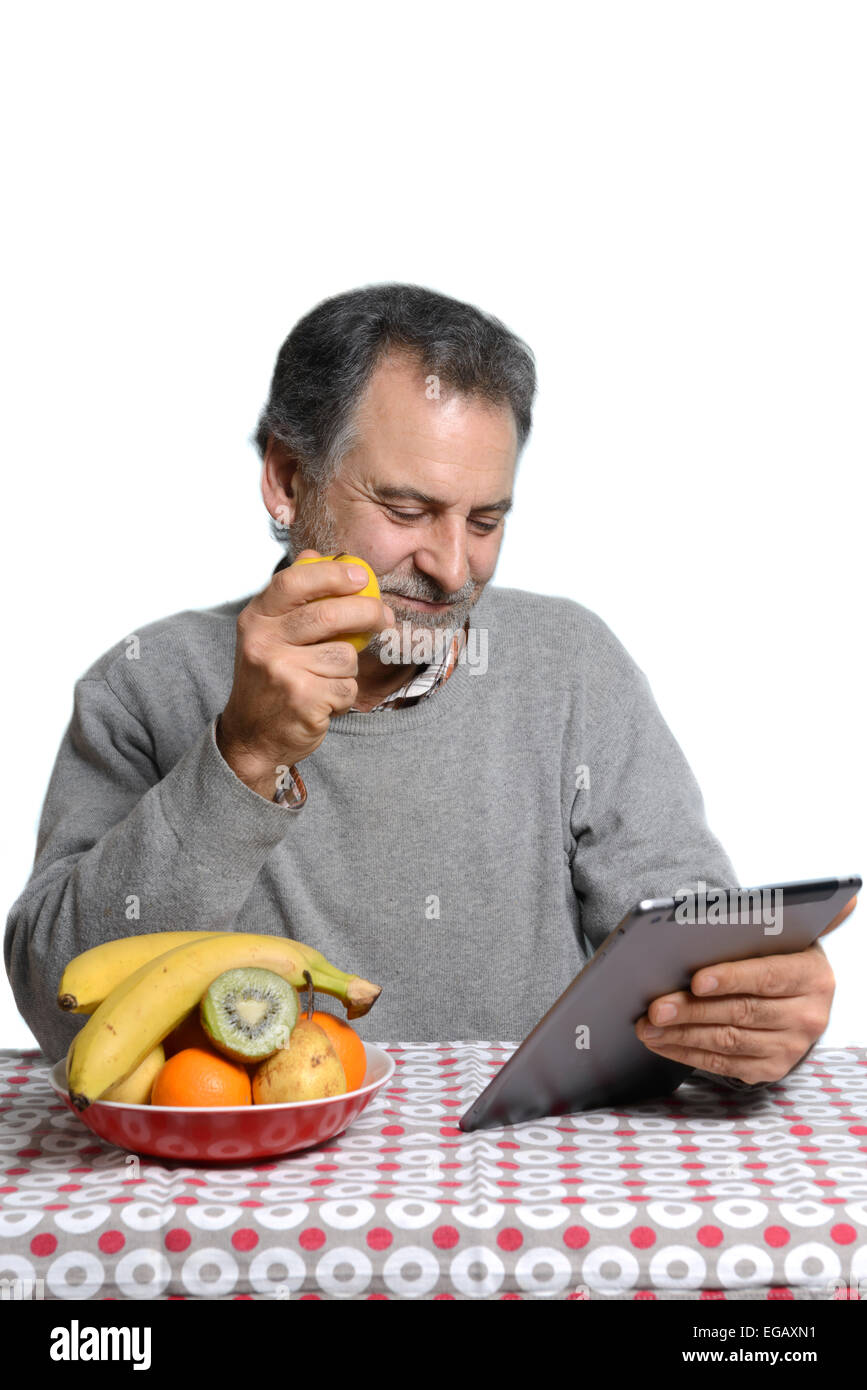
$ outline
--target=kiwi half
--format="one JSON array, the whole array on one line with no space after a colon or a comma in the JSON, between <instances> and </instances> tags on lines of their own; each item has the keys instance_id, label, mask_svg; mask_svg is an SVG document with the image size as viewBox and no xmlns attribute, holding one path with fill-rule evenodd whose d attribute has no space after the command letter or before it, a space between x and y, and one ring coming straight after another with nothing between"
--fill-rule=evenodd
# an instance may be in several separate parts
<instances>
[{"instance_id":1,"label":"kiwi half","mask_svg":"<svg viewBox=\"0 0 867 1390\"><path fill-rule=\"evenodd\" d=\"M243 1062L263 1060L286 1044L299 1016L299 999L293 985L272 971L257 966L229 969L213 981L201 1000L200 1015L202 1026L215 1047L232 1059Z\"/></svg>"}]
</instances>

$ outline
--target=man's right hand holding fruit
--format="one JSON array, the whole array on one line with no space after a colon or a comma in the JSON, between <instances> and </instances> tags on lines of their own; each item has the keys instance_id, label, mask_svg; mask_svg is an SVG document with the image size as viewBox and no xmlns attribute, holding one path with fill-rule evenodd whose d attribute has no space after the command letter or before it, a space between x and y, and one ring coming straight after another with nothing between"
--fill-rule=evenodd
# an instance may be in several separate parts
<instances>
[{"instance_id":1,"label":"man's right hand holding fruit","mask_svg":"<svg viewBox=\"0 0 867 1390\"><path fill-rule=\"evenodd\" d=\"M291 566L275 573L265 590L256 596L238 616L233 687L216 727L216 741L223 758L243 783L268 800L273 800L279 768L307 758L324 741L332 716L349 711L357 697L358 653L373 633L394 624L394 611L381 600L374 572L351 557L330 559L313 550L303 550Z\"/></svg>"}]
</instances>

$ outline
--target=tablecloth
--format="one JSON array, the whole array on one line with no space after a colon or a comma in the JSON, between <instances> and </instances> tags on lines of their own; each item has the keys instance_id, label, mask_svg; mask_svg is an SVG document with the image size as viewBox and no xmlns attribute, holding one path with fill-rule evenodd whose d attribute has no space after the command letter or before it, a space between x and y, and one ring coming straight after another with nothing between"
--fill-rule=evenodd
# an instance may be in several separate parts
<instances>
[{"instance_id":1,"label":"tablecloth","mask_svg":"<svg viewBox=\"0 0 867 1390\"><path fill-rule=\"evenodd\" d=\"M867 1048L818 1049L786 1080L750 1097L702 1080L689 1080L662 1100L465 1134L456 1119L516 1048L513 1042L378 1043L396 1058L393 1078L342 1136L315 1149L242 1167L198 1166L134 1156L99 1141L48 1087L48 1062L39 1052L0 1051L0 1287L5 1295L65 1300L166 1299L793 1299L867 1298Z\"/></svg>"}]
</instances>

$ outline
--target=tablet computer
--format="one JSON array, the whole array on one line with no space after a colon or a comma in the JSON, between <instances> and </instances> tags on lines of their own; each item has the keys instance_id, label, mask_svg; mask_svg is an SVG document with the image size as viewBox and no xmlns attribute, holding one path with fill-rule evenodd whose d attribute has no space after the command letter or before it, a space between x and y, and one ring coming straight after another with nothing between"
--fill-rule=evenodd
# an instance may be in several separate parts
<instances>
[{"instance_id":1,"label":"tablet computer","mask_svg":"<svg viewBox=\"0 0 867 1390\"><path fill-rule=\"evenodd\" d=\"M459 1121L460 1129L467 1131L641 1100L670 1093L695 1069L651 1052L634 1032L634 1024L660 995L689 988L691 977L698 969L723 962L804 950L816 940L863 885L860 876L750 888L709 888L700 881L693 892L639 902L613 931Z\"/></svg>"}]
</instances>

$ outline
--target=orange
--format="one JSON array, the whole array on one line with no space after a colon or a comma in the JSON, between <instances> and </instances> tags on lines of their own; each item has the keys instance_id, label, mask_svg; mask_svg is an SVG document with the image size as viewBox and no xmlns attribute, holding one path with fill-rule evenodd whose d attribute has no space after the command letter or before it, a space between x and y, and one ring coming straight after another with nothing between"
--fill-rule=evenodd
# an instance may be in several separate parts
<instances>
[{"instance_id":1,"label":"orange","mask_svg":"<svg viewBox=\"0 0 867 1390\"><path fill-rule=\"evenodd\" d=\"M358 1089L363 1083L367 1065L365 1050L361 1038L349 1024L335 1015L326 1012L314 1011L312 1015L301 1015L305 1017L309 1017L323 1028L333 1045L343 1066L346 1076L347 1091Z\"/></svg>"},{"instance_id":2,"label":"orange","mask_svg":"<svg viewBox=\"0 0 867 1390\"><path fill-rule=\"evenodd\" d=\"M250 1077L245 1067L206 1049L193 1047L178 1052L165 1063L157 1075L151 1094L151 1105L186 1106L231 1106L253 1104Z\"/></svg>"}]
</instances>

